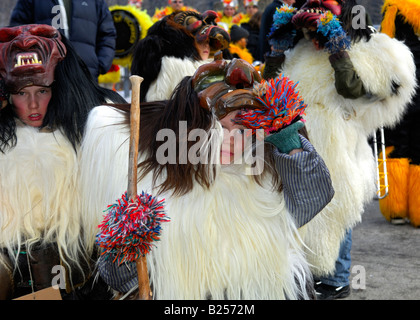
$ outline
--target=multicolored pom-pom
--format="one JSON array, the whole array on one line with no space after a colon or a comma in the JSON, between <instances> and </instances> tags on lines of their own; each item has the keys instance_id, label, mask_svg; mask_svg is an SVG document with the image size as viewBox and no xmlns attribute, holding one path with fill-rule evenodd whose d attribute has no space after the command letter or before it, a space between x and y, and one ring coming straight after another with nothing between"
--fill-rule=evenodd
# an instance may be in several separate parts
<instances>
[{"instance_id":1,"label":"multicolored pom-pom","mask_svg":"<svg viewBox=\"0 0 420 320\"><path fill-rule=\"evenodd\" d=\"M351 41L349 36L345 32L342 27L340 22L335 15L333 15L330 11L326 11L320 18L318 21L317 31L323 35L328 38L328 42L324 45L327 51L332 54L350 48Z\"/></svg>"},{"instance_id":2,"label":"multicolored pom-pom","mask_svg":"<svg viewBox=\"0 0 420 320\"><path fill-rule=\"evenodd\" d=\"M267 134L277 131L292 123L297 117L305 115L305 111L306 105L303 100L298 91L295 90L297 83L296 84L287 77L281 74L277 78L273 79L265 80L256 88L258 96L257 98L262 102L265 107L264 109L256 109L236 115L235 122L250 129L264 129Z\"/></svg>"},{"instance_id":3,"label":"multicolored pom-pom","mask_svg":"<svg viewBox=\"0 0 420 320\"><path fill-rule=\"evenodd\" d=\"M113 262L117 262L119 266L124 262L133 262L150 252L153 241L157 241L160 239L161 227L161 222L168 222L169 220L164 211L164 200L159 201L155 198L143 192L139 195L137 195L135 200L130 200L126 191L116 203L108 206L107 213L104 218L103 223L99 225L100 231L96 237L96 241L99 247L103 249L102 255L106 257L113 257Z\"/></svg>"}]
</instances>

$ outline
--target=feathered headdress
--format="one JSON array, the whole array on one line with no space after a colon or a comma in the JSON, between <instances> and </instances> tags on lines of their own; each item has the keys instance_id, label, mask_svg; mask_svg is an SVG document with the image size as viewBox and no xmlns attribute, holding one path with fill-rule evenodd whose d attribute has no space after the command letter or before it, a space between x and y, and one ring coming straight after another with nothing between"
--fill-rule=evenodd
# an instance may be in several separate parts
<instances>
[{"instance_id":1,"label":"feathered headdress","mask_svg":"<svg viewBox=\"0 0 420 320\"><path fill-rule=\"evenodd\" d=\"M226 7L232 7L236 8L238 7L238 3L237 0L222 0L224 9Z\"/></svg>"},{"instance_id":2,"label":"feathered headdress","mask_svg":"<svg viewBox=\"0 0 420 320\"><path fill-rule=\"evenodd\" d=\"M243 1L244 7L251 6L258 6L258 4L259 0L245 0Z\"/></svg>"}]
</instances>

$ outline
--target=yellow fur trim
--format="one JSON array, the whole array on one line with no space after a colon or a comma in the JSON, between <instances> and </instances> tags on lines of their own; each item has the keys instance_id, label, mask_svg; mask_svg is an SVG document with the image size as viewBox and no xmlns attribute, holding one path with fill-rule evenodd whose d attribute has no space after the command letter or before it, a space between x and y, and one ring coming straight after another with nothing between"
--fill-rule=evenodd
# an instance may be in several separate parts
<instances>
[{"instance_id":1,"label":"yellow fur trim","mask_svg":"<svg viewBox=\"0 0 420 320\"><path fill-rule=\"evenodd\" d=\"M410 174L409 178L408 197L409 197L408 202L408 207L409 209L408 216L412 225L416 227L420 227L420 196L419 198L420 190L420 165L410 165L409 174Z\"/></svg>"},{"instance_id":2,"label":"yellow fur trim","mask_svg":"<svg viewBox=\"0 0 420 320\"><path fill-rule=\"evenodd\" d=\"M404 22L409 23L413 28L415 33L418 34L420 33L420 4L418 0L386 0L383 6L382 11L384 18L381 25L381 32L388 34L390 37L394 37L395 33L395 19L397 14L401 15L404 19Z\"/></svg>"},{"instance_id":3,"label":"yellow fur trim","mask_svg":"<svg viewBox=\"0 0 420 320\"><path fill-rule=\"evenodd\" d=\"M381 24L381 32L386 34L392 38L395 36L395 20L398 10L399 9L395 6L388 6L384 15L384 17Z\"/></svg>"},{"instance_id":4,"label":"yellow fur trim","mask_svg":"<svg viewBox=\"0 0 420 320\"><path fill-rule=\"evenodd\" d=\"M172 7L168 6L168 7L161 8L157 8L156 7L155 12L152 18L153 22L156 22L160 20L167 15L169 15L173 13L173 11ZM197 10L191 7L185 6L184 5L181 9L181 11L193 11L197 12Z\"/></svg>"},{"instance_id":5,"label":"yellow fur trim","mask_svg":"<svg viewBox=\"0 0 420 320\"><path fill-rule=\"evenodd\" d=\"M98 77L98 82L101 83L117 83L121 81L121 77L120 70L117 71L109 72Z\"/></svg>"},{"instance_id":6,"label":"yellow fur trim","mask_svg":"<svg viewBox=\"0 0 420 320\"><path fill-rule=\"evenodd\" d=\"M384 217L389 221L394 218L403 218L407 217L408 205L408 199L407 195L408 189L409 161L407 158L401 158L395 159L387 157L387 168L389 189L388 194L385 198L379 200L379 207ZM387 156L394 148L389 146L386 150ZM382 154L378 157L382 158Z\"/></svg>"},{"instance_id":7,"label":"yellow fur trim","mask_svg":"<svg viewBox=\"0 0 420 320\"><path fill-rule=\"evenodd\" d=\"M148 29L153 25L152 18L147 14L146 10L141 10L131 5L127 5L123 6L119 5L114 5L109 8L110 11L121 10L126 11L132 14L136 19L140 26L141 32L140 39L143 39L147 34ZM132 60L132 56L131 54L123 58L115 58L112 63L114 64L130 68Z\"/></svg>"},{"instance_id":8,"label":"yellow fur trim","mask_svg":"<svg viewBox=\"0 0 420 320\"><path fill-rule=\"evenodd\" d=\"M244 60L250 63L251 65L253 62L253 58L251 54L246 48L244 49L243 49L236 45L231 43L229 46L229 50L231 54L236 54L240 57L239 58Z\"/></svg>"}]
</instances>

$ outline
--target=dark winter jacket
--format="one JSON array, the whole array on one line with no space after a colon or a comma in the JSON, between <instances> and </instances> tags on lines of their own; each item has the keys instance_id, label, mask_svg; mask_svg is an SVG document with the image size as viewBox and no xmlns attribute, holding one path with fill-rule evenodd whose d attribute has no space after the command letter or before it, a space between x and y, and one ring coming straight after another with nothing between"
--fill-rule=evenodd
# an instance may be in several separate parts
<instances>
[{"instance_id":1,"label":"dark winter jacket","mask_svg":"<svg viewBox=\"0 0 420 320\"><path fill-rule=\"evenodd\" d=\"M71 7L71 19L69 19L69 38L76 51L87 65L93 76L97 78L99 74L105 74L111 67L115 52L116 32L112 17L105 0L72 0ZM58 14L63 14L58 8L59 0L18 0L18 1L12 13L10 21L11 26L26 24L45 24L52 25L58 29L62 34L66 34L63 28L63 20L58 19Z\"/></svg>"},{"instance_id":2,"label":"dark winter jacket","mask_svg":"<svg viewBox=\"0 0 420 320\"><path fill-rule=\"evenodd\" d=\"M260 28L251 26L249 22L245 23L242 23L241 26L243 28L249 32L247 47L248 51L252 54L254 61L262 61L262 59L260 55L260 47L259 40L260 42L259 33L259 29Z\"/></svg>"},{"instance_id":3,"label":"dark winter jacket","mask_svg":"<svg viewBox=\"0 0 420 320\"><path fill-rule=\"evenodd\" d=\"M397 125L391 128L385 128L385 141L387 146L394 146L394 150L389 154L389 158L409 158L412 165L420 165L420 131L419 127L420 119L420 90L418 89L407 109L405 115ZM395 20L395 38L405 43L410 49L413 54L416 67L416 77L419 83L420 81L420 36L414 32L413 26L406 21L403 16L398 14Z\"/></svg>"},{"instance_id":4,"label":"dark winter jacket","mask_svg":"<svg viewBox=\"0 0 420 320\"><path fill-rule=\"evenodd\" d=\"M267 39L267 36L269 33L273 23L273 16L276 11L276 7L281 7L283 4L283 2L279 0L275 0L267 6L264 11L261 20L259 38L260 43L259 46L260 54L260 58L264 59L265 58L265 54L270 51L270 46Z\"/></svg>"}]
</instances>

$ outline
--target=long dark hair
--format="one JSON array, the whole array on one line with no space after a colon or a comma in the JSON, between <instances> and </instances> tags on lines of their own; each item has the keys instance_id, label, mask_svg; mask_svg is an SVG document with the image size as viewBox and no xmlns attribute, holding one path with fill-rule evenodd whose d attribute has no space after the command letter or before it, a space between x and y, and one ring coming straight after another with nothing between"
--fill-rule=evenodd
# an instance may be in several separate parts
<instances>
[{"instance_id":1,"label":"long dark hair","mask_svg":"<svg viewBox=\"0 0 420 320\"><path fill-rule=\"evenodd\" d=\"M85 126L89 111L94 107L108 102L125 103L125 101L120 95L113 91L99 86L97 82L93 78L86 65L78 55L69 41L63 35L62 40L67 49L67 54L64 60L57 64L55 71L55 79L52 85L52 97L50 101L46 115L43 122L43 127L48 127L52 129L59 129L68 139L75 149L80 142L84 132ZM15 146L17 142L16 131L16 115L11 104L10 104L0 111L0 152L4 153Z\"/></svg>"},{"instance_id":2,"label":"long dark hair","mask_svg":"<svg viewBox=\"0 0 420 320\"><path fill-rule=\"evenodd\" d=\"M169 15L152 25L148 31L147 36L138 42L133 54L133 59L131 67L131 74L143 77L141 96L141 101L145 101L145 98L151 84L157 78L162 66L162 58L166 56L178 58L182 59L186 58L190 58L194 60L201 60L199 52L196 46L195 37L183 26L173 21L173 15Z\"/></svg>"},{"instance_id":3,"label":"long dark hair","mask_svg":"<svg viewBox=\"0 0 420 320\"><path fill-rule=\"evenodd\" d=\"M352 12L354 7L358 5L357 0L346 0L342 5L342 10L341 14L339 18L345 31L350 37L353 43L358 42L363 39L369 42L372 32L372 30L368 27L372 25L371 20L367 12L365 16L366 21L366 25L359 28L354 28L353 21L360 12Z\"/></svg>"},{"instance_id":4,"label":"long dark hair","mask_svg":"<svg viewBox=\"0 0 420 320\"><path fill-rule=\"evenodd\" d=\"M179 84L174 91L172 97L168 101L143 102L141 106L141 118L139 150L139 154L146 154L146 159L137 165L140 169L139 182L148 174L152 172L155 185L159 188L159 192L171 191L175 195L183 195L192 190L196 181L204 188L210 188L213 180L217 173L216 165L209 160L208 164L201 163L193 165L187 158L187 164L179 161L184 155L180 154L180 150L189 150L196 142L179 135L181 121L187 121L187 136L194 129L202 129L208 132L212 127L215 116L209 111L201 107L197 94L193 89L190 76L186 76ZM169 129L176 134L176 145L186 144L186 147L177 147L176 163L159 164L157 157L157 150L166 142L157 140L158 132L162 129ZM265 164L263 174L253 176L258 183L262 182L262 177L267 173L271 173L274 190L282 191L282 186L275 170L272 146L266 143L264 159ZM125 111L125 124L129 125L130 105L113 105L119 109ZM156 184L156 180L164 178L160 185ZM211 157L211 149L207 155Z\"/></svg>"}]
</instances>

